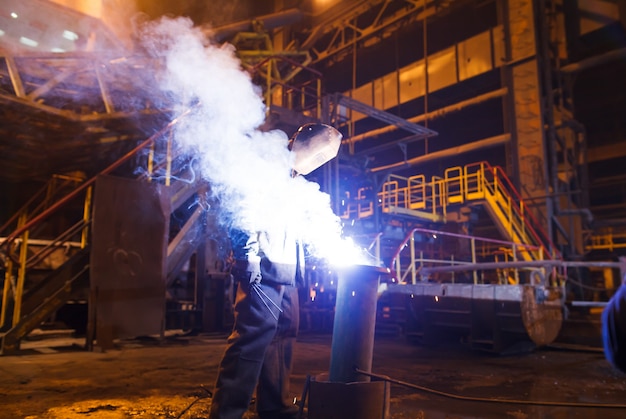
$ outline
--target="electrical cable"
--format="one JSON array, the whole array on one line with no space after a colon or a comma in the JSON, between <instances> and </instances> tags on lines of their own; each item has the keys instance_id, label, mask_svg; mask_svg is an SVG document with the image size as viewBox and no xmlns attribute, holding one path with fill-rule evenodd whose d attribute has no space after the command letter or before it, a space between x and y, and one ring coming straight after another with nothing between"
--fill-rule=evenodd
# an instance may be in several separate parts
<instances>
[{"instance_id":1,"label":"electrical cable","mask_svg":"<svg viewBox=\"0 0 626 419\"><path fill-rule=\"evenodd\" d=\"M613 404L591 403L567 402L536 401L530 400L500 399L479 397L465 396L449 393L391 378L387 376L372 373L364 371L358 368L354 368L356 372L370 377L385 381L402 386L453 399L467 401L495 403L508 404L534 405L545 406L575 407L582 408L615 408L626 409L626 404Z\"/></svg>"},{"instance_id":2,"label":"electrical cable","mask_svg":"<svg viewBox=\"0 0 626 419\"><path fill-rule=\"evenodd\" d=\"M263 294L268 295L264 293L262 294L261 295L260 288L256 283L252 283L250 287L250 288L256 292L259 297L259 298L268 310L272 316L275 320L278 320L278 315L274 314L274 313L271 309L267 303L263 298ZM275 306L275 303L268 297L269 301L273 303ZM282 310L278 309L282 312Z\"/></svg>"},{"instance_id":3,"label":"electrical cable","mask_svg":"<svg viewBox=\"0 0 626 419\"><path fill-rule=\"evenodd\" d=\"M209 398L212 398L213 395L211 391L207 389L202 385L199 387L207 393L206 395L198 396L189 404L183 409L175 419L179 419L194 405L201 400Z\"/></svg>"},{"instance_id":4,"label":"electrical cable","mask_svg":"<svg viewBox=\"0 0 626 419\"><path fill-rule=\"evenodd\" d=\"M266 297L269 302L281 313L283 313L283 309L276 303L272 300L273 299L266 294L263 290L258 283L255 282L251 285L254 286L258 294L261 295L261 294Z\"/></svg>"}]
</instances>

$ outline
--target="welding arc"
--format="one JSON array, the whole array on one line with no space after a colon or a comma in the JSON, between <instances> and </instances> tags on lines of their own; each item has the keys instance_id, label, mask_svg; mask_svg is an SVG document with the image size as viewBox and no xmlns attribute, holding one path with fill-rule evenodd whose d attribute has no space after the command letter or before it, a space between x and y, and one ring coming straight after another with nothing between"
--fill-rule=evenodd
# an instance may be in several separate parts
<instances>
[{"instance_id":1,"label":"welding arc","mask_svg":"<svg viewBox=\"0 0 626 419\"><path fill-rule=\"evenodd\" d=\"M388 376L367 372L355 367L357 373L388 382L402 386L441 396L458 400L480 402L529 405L550 406L589 408L626 408L626 404L612 404L590 403L566 402L539 401L527 400L503 399L465 396L449 393L391 378Z\"/></svg>"}]
</instances>

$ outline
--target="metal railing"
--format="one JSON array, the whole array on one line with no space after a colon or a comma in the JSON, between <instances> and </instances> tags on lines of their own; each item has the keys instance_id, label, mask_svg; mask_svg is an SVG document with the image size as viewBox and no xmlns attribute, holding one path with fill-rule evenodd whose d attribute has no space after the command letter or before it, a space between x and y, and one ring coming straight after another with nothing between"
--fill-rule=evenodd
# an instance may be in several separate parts
<instances>
[{"instance_id":1,"label":"metal railing","mask_svg":"<svg viewBox=\"0 0 626 419\"><path fill-rule=\"evenodd\" d=\"M258 83L264 88L264 98L267 111L271 111L273 105L299 112L306 116L320 120L322 116L322 74L317 71L306 66L308 62L300 63L286 56L277 55L266 58L247 69L253 77L259 77ZM296 75L304 71L309 75L300 82L296 82Z\"/></svg>"},{"instance_id":2,"label":"metal railing","mask_svg":"<svg viewBox=\"0 0 626 419\"><path fill-rule=\"evenodd\" d=\"M536 250L525 252L524 260L541 260L546 257L561 258L560 254L539 222L527 207L502 168L490 166L486 161L463 166L448 168L442 177L433 176L429 182L423 174L406 177L391 174L384 183L376 197L378 206L382 212L392 213L402 209L415 216L437 221L445 221L448 217L450 207L473 201L485 201L491 213L507 237L513 242L530 245L529 249ZM372 199L365 198L371 190L360 189L355 199L348 201L341 216L345 218L364 218L372 215L374 211Z\"/></svg>"},{"instance_id":3,"label":"metal railing","mask_svg":"<svg viewBox=\"0 0 626 419\"><path fill-rule=\"evenodd\" d=\"M399 283L415 283L425 280L434 280L428 275L423 275L424 270L435 267L445 271L445 267L456 267L448 272L443 272L435 279L439 282L461 282L477 284L482 283L519 284L521 279L520 271L534 272L541 268L525 269L514 264L514 269L506 266L512 262L522 261L524 253L541 251L535 246L487 238L420 228L416 228L411 230L400 244L392 259L392 265L393 275ZM485 272L474 268L479 264L502 262L502 267L494 269L492 275L485 276ZM472 275L461 278L460 272L454 272L464 266L468 267L466 271ZM545 272L540 272L540 277L545 278Z\"/></svg>"},{"instance_id":4,"label":"metal railing","mask_svg":"<svg viewBox=\"0 0 626 419\"><path fill-rule=\"evenodd\" d=\"M626 229L610 228L605 228L593 233L587 238L587 242L585 245L586 251L599 250L606 250L612 252L619 249L626 249Z\"/></svg>"}]
</instances>

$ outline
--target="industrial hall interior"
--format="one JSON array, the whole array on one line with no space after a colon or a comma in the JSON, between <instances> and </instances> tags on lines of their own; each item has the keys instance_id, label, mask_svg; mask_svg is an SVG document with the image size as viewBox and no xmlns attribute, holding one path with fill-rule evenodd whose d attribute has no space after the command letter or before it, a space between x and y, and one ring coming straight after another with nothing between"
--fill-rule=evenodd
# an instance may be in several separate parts
<instances>
[{"instance_id":1,"label":"industrial hall interior","mask_svg":"<svg viewBox=\"0 0 626 419\"><path fill-rule=\"evenodd\" d=\"M293 382L301 417L337 418L623 417L626 380L602 356L601 314L626 275L626 2L621 0L133 0L3 0L0 6L0 399L10 417L48 418L205 417L218 362L235 319L232 225L268 225L294 220L312 244L306 248L306 269L298 287L299 327ZM362 390L328 389L320 375L337 359L359 352L365 360ZM171 374L204 372L204 378L180 375L127 384L126 393L143 390L142 398L123 404L124 392L113 397L116 372L143 364L145 374L161 371L166 362ZM298 144L296 133L321 124L341 135L336 144ZM408 383L430 384L452 394L468 390L476 400L446 400L442 394L418 393ZM155 383L186 388L186 393L155 402ZM312 168L281 175L297 150ZM154 350L168 352L128 356L130 366L115 366L125 353ZM540 384L532 380L543 373L566 374ZM85 384L89 370L110 384ZM373 299L348 307L350 300L368 292ZM517 373L531 389L515 392ZM92 394L75 397L76 389L92 386ZM355 287L343 302L343 282ZM355 252L366 256L366 262L351 259ZM355 414L355 405L374 406ZM562 379L562 388L547 388Z\"/></svg>"}]
</instances>

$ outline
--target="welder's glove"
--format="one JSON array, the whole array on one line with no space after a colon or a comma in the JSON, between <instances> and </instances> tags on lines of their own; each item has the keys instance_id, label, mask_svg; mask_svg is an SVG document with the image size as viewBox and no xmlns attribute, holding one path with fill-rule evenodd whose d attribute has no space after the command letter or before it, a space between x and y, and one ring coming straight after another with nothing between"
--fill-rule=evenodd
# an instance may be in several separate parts
<instances>
[{"instance_id":1,"label":"welder's glove","mask_svg":"<svg viewBox=\"0 0 626 419\"><path fill-rule=\"evenodd\" d=\"M256 284L260 283L262 278L261 271L261 255L258 238L258 234L252 234L248 239L244 248L246 256L247 262L247 267L246 272L249 276L249 280L250 284Z\"/></svg>"},{"instance_id":2,"label":"welder's glove","mask_svg":"<svg viewBox=\"0 0 626 419\"><path fill-rule=\"evenodd\" d=\"M249 280L250 284L258 284L261 282L262 276L260 271L256 271L254 272L248 272L249 276Z\"/></svg>"}]
</instances>

